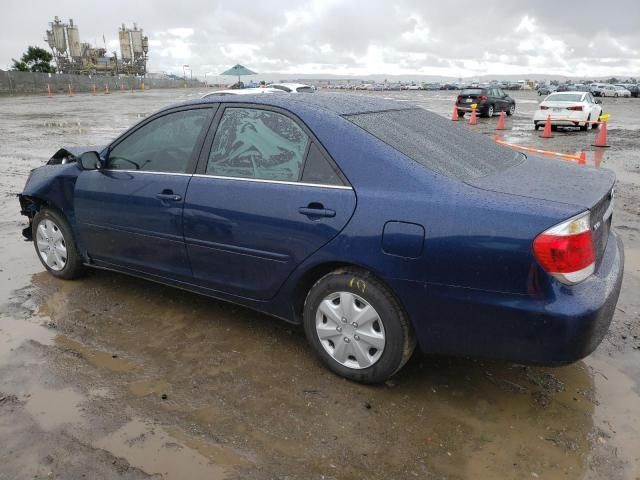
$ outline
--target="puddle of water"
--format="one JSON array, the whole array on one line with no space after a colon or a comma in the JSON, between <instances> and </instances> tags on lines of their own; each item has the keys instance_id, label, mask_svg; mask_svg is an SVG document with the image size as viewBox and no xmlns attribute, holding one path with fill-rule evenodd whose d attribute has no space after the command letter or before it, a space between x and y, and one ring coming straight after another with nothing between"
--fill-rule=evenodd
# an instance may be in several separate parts
<instances>
[{"instance_id":1,"label":"puddle of water","mask_svg":"<svg viewBox=\"0 0 640 480\"><path fill-rule=\"evenodd\" d=\"M46 389L39 385L32 385L27 390L29 396L25 408L40 425L44 430L51 430L61 425L71 423L77 423L82 421L79 408L79 403L85 398L70 388L66 388L58 390Z\"/></svg>"},{"instance_id":2,"label":"puddle of water","mask_svg":"<svg viewBox=\"0 0 640 480\"><path fill-rule=\"evenodd\" d=\"M158 426L151 426L139 419L134 419L116 431L93 444L97 447L107 450L116 456L123 457L132 465L141 469L149 475L160 474L166 480L180 480L184 479L197 480L214 480L226 478L229 466L245 463L243 458L234 452L220 447L210 445L206 442L193 439L176 430L169 432Z\"/></svg>"},{"instance_id":3,"label":"puddle of water","mask_svg":"<svg viewBox=\"0 0 640 480\"><path fill-rule=\"evenodd\" d=\"M108 353L93 349L82 344L63 335L57 335L55 338L55 344L61 348L70 350L78 354L96 368L103 368L118 373L122 373L131 371L136 367L131 363L124 359L120 358Z\"/></svg>"},{"instance_id":4,"label":"puddle of water","mask_svg":"<svg viewBox=\"0 0 640 480\"><path fill-rule=\"evenodd\" d=\"M129 392L133 395L137 397L141 397L153 394L157 394L166 393L169 387L169 383L162 379L156 379L154 380L147 380L138 382L130 383L128 386Z\"/></svg>"},{"instance_id":5,"label":"puddle of water","mask_svg":"<svg viewBox=\"0 0 640 480\"><path fill-rule=\"evenodd\" d=\"M0 317L0 367L10 363L12 355L24 342L31 340L44 345L50 345L53 341L53 335L52 331L40 325L25 320L21 320L4 317Z\"/></svg>"},{"instance_id":6,"label":"puddle of water","mask_svg":"<svg viewBox=\"0 0 640 480\"><path fill-rule=\"evenodd\" d=\"M594 421L610 438L599 437L598 442L613 444L616 458L624 459L624 471L621 478L632 480L640 479L640 415L640 352L635 352L625 356L609 357L605 359L597 355L590 356L587 361L594 373L594 379L598 394L599 405L595 407Z\"/></svg>"}]
</instances>

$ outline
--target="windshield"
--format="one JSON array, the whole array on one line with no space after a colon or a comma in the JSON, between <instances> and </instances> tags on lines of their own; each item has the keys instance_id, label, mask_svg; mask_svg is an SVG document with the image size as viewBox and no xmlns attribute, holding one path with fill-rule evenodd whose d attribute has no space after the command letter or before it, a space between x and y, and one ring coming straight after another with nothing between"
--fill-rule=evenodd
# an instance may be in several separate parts
<instances>
[{"instance_id":1,"label":"windshield","mask_svg":"<svg viewBox=\"0 0 640 480\"><path fill-rule=\"evenodd\" d=\"M350 115L345 118L415 161L436 172L446 176L463 180L484 177L502 171L523 161L525 157L521 154L495 144L488 136L478 135L470 135L468 129L453 125L443 117L419 108L405 109Z\"/></svg>"},{"instance_id":2,"label":"windshield","mask_svg":"<svg viewBox=\"0 0 640 480\"><path fill-rule=\"evenodd\" d=\"M582 94L553 94L545 99L545 101L560 102L580 102L583 96Z\"/></svg>"}]
</instances>

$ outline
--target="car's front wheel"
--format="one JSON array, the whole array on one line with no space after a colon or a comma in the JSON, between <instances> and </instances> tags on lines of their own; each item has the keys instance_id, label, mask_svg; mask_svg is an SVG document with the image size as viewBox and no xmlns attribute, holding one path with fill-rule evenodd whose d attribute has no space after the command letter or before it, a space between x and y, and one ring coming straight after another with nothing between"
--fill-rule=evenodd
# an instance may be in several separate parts
<instances>
[{"instance_id":1,"label":"car's front wheel","mask_svg":"<svg viewBox=\"0 0 640 480\"><path fill-rule=\"evenodd\" d=\"M77 249L70 227L64 216L52 209L42 208L34 217L32 223L32 235L35 248L39 258L44 267L55 277L66 279L72 279L81 276L85 270Z\"/></svg>"},{"instance_id":2,"label":"car's front wheel","mask_svg":"<svg viewBox=\"0 0 640 480\"><path fill-rule=\"evenodd\" d=\"M508 116L512 116L515 112L516 106L515 108L515 104L511 104L508 109L506 113Z\"/></svg>"},{"instance_id":3,"label":"car's front wheel","mask_svg":"<svg viewBox=\"0 0 640 480\"><path fill-rule=\"evenodd\" d=\"M332 272L321 278L310 290L305 301L303 321L306 337L323 364L338 375L364 383L377 383L385 381L400 369L410 357L415 347L415 338L407 315L393 294L384 284L367 272L354 269L345 269Z\"/></svg>"}]
</instances>

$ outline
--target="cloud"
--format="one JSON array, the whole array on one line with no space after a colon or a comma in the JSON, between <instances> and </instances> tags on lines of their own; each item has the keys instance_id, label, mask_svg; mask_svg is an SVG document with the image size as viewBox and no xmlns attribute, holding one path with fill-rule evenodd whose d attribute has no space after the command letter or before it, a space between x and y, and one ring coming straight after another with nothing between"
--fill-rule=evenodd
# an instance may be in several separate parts
<instances>
[{"instance_id":1,"label":"cloud","mask_svg":"<svg viewBox=\"0 0 640 480\"><path fill-rule=\"evenodd\" d=\"M21 8L22 1L3 0L3 14L0 24L3 30L3 41L0 45L0 68L9 64L12 57L17 58L30 43L44 45L41 39L53 16L73 17L79 27L82 41L91 42L105 34L110 50L117 49L117 29L124 22L130 26L135 20L150 38L149 70L182 73L182 65L189 64L196 75L221 72L237 62L259 72L303 73L348 75L383 74L428 74L462 76L539 73L578 76L640 74L640 2L633 0L609 1L607 10L615 13L605 16L595 13L600 3L588 0L577 7L570 2L539 0L535 2L506 2L499 0L442 2L433 0L370 0L363 2L332 0L312 0L273 2L233 2L218 0L183 0L177 4L172 0L111 1L108 9L86 7L84 3L71 0L32 0L30 9Z\"/></svg>"}]
</instances>

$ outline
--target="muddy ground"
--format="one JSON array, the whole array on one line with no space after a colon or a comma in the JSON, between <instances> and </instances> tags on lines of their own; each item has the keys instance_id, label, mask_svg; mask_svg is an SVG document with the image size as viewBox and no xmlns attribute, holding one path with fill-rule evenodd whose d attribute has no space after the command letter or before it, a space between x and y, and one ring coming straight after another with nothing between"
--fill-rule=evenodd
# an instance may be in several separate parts
<instances>
[{"instance_id":1,"label":"muddy ground","mask_svg":"<svg viewBox=\"0 0 640 480\"><path fill-rule=\"evenodd\" d=\"M540 140L532 129L531 116L538 99L533 93L515 92L519 112L507 122L506 140L568 153L588 150L588 163L615 170L618 176L615 224L626 247L626 270L622 293L609 334L593 356L563 368L533 368L506 363L415 355L398 376L383 386L361 386L331 375L310 355L301 330L252 311L114 273L95 271L80 281L59 281L44 273L31 244L21 241L23 223L15 194L21 190L30 169L42 164L61 145L105 144L119 132L161 106L203 92L166 90L94 96L0 98L0 479L138 479L402 479L407 478L472 479L640 479L640 117L640 99L604 99L604 110L612 115L609 131L611 147L596 158L592 132L558 132L553 140ZM375 92L449 115L456 92ZM496 120L482 119L476 130L492 135Z\"/></svg>"}]
</instances>

